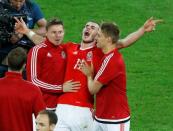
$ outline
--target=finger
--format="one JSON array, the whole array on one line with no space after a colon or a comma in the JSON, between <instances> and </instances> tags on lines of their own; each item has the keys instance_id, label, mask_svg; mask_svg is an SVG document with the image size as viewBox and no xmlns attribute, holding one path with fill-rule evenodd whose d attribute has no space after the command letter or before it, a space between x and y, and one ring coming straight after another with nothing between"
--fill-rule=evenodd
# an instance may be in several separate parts
<instances>
[{"instance_id":1,"label":"finger","mask_svg":"<svg viewBox=\"0 0 173 131\"><path fill-rule=\"evenodd\" d=\"M164 20L160 19L156 20L154 20L154 22L155 24L164 22Z\"/></svg>"},{"instance_id":2,"label":"finger","mask_svg":"<svg viewBox=\"0 0 173 131\"><path fill-rule=\"evenodd\" d=\"M80 88L81 84L76 84L71 86L73 87L72 88L80 87L78 88Z\"/></svg>"},{"instance_id":3,"label":"finger","mask_svg":"<svg viewBox=\"0 0 173 131\"><path fill-rule=\"evenodd\" d=\"M74 80L69 80L64 83L68 82L66 83L70 83Z\"/></svg>"},{"instance_id":4,"label":"finger","mask_svg":"<svg viewBox=\"0 0 173 131\"><path fill-rule=\"evenodd\" d=\"M151 22L153 20L153 16L151 17L147 20L147 22Z\"/></svg>"},{"instance_id":5,"label":"finger","mask_svg":"<svg viewBox=\"0 0 173 131\"><path fill-rule=\"evenodd\" d=\"M94 69L93 60L91 63L91 69L93 72Z\"/></svg>"},{"instance_id":6,"label":"finger","mask_svg":"<svg viewBox=\"0 0 173 131\"><path fill-rule=\"evenodd\" d=\"M25 24L25 23L22 17L21 16L20 21L23 23L21 24Z\"/></svg>"},{"instance_id":7,"label":"finger","mask_svg":"<svg viewBox=\"0 0 173 131\"><path fill-rule=\"evenodd\" d=\"M77 69L81 71L81 69L82 69L84 65L82 64L78 64Z\"/></svg>"},{"instance_id":8,"label":"finger","mask_svg":"<svg viewBox=\"0 0 173 131\"><path fill-rule=\"evenodd\" d=\"M85 64L82 64L86 67L89 67L89 65L84 59L83 62Z\"/></svg>"},{"instance_id":9,"label":"finger","mask_svg":"<svg viewBox=\"0 0 173 131\"><path fill-rule=\"evenodd\" d=\"M71 90L79 90L81 88L79 87L72 87Z\"/></svg>"},{"instance_id":10,"label":"finger","mask_svg":"<svg viewBox=\"0 0 173 131\"><path fill-rule=\"evenodd\" d=\"M20 20L16 17L13 18L15 19L17 23L20 23Z\"/></svg>"},{"instance_id":11,"label":"finger","mask_svg":"<svg viewBox=\"0 0 173 131\"><path fill-rule=\"evenodd\" d=\"M85 75L86 70L85 69L84 67L78 70L83 73Z\"/></svg>"},{"instance_id":12,"label":"finger","mask_svg":"<svg viewBox=\"0 0 173 131\"><path fill-rule=\"evenodd\" d=\"M80 85L73 85L69 88L80 88L82 86Z\"/></svg>"},{"instance_id":13,"label":"finger","mask_svg":"<svg viewBox=\"0 0 173 131\"><path fill-rule=\"evenodd\" d=\"M72 81L72 83L80 83L80 81Z\"/></svg>"},{"instance_id":14,"label":"finger","mask_svg":"<svg viewBox=\"0 0 173 131\"><path fill-rule=\"evenodd\" d=\"M74 84L80 84L80 82L78 81L75 81L70 83Z\"/></svg>"}]
</instances>

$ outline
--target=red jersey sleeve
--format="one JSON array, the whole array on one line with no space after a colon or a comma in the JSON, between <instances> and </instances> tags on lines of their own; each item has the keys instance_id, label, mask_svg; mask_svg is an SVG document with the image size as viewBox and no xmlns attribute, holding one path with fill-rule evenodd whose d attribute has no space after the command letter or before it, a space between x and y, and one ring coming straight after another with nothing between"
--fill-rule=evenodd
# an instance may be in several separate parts
<instances>
[{"instance_id":1,"label":"red jersey sleeve","mask_svg":"<svg viewBox=\"0 0 173 131\"><path fill-rule=\"evenodd\" d=\"M35 98L33 101L34 101L33 104L34 102L33 106L33 110L35 117L37 116L40 111L46 108L46 106L43 100L40 90L36 87L34 88L36 88L35 91L36 89Z\"/></svg>"},{"instance_id":2,"label":"red jersey sleeve","mask_svg":"<svg viewBox=\"0 0 173 131\"><path fill-rule=\"evenodd\" d=\"M101 66L98 71L94 79L100 82L105 85L106 84L112 80L120 74L118 73L122 73L119 71L119 68L118 59L113 59L115 58L114 55L116 54L112 53L110 54L105 57L104 58L102 62Z\"/></svg>"}]
</instances>

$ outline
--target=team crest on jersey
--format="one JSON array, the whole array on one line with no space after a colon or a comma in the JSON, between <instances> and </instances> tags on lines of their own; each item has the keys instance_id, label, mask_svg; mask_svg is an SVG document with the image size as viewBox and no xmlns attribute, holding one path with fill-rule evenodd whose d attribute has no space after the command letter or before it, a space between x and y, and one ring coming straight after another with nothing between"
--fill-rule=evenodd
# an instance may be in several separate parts
<instances>
[{"instance_id":1,"label":"team crest on jersey","mask_svg":"<svg viewBox=\"0 0 173 131\"><path fill-rule=\"evenodd\" d=\"M65 59L66 58L66 54L63 50L61 53L62 58Z\"/></svg>"},{"instance_id":2,"label":"team crest on jersey","mask_svg":"<svg viewBox=\"0 0 173 131\"><path fill-rule=\"evenodd\" d=\"M47 54L47 57L52 57L51 53L49 51Z\"/></svg>"},{"instance_id":3,"label":"team crest on jersey","mask_svg":"<svg viewBox=\"0 0 173 131\"><path fill-rule=\"evenodd\" d=\"M91 51L87 53L86 60L88 61L92 61L93 55L92 51Z\"/></svg>"}]
</instances>

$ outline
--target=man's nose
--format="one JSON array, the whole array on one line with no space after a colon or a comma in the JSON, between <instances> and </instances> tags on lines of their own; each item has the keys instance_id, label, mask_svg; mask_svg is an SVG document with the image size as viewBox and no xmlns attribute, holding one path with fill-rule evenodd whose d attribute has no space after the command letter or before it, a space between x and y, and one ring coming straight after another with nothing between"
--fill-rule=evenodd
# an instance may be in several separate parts
<instances>
[{"instance_id":1,"label":"man's nose","mask_svg":"<svg viewBox=\"0 0 173 131\"><path fill-rule=\"evenodd\" d=\"M89 31L91 27L89 26L86 27L87 31Z\"/></svg>"},{"instance_id":2,"label":"man's nose","mask_svg":"<svg viewBox=\"0 0 173 131\"><path fill-rule=\"evenodd\" d=\"M15 6L17 7L15 8L20 9L21 5L20 3Z\"/></svg>"},{"instance_id":3,"label":"man's nose","mask_svg":"<svg viewBox=\"0 0 173 131\"><path fill-rule=\"evenodd\" d=\"M62 35L60 33L56 33L56 37L60 37Z\"/></svg>"}]
</instances>

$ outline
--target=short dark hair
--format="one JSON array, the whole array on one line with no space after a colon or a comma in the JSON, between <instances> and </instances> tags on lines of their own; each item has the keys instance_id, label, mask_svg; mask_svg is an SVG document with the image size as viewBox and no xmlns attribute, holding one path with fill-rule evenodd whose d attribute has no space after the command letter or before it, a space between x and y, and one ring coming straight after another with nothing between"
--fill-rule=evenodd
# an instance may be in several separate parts
<instances>
[{"instance_id":1,"label":"short dark hair","mask_svg":"<svg viewBox=\"0 0 173 131\"><path fill-rule=\"evenodd\" d=\"M120 32L119 28L116 24L108 22L105 22L101 24L100 27L101 31L103 32L105 36L108 36L112 38L112 42L115 43L119 40L119 36Z\"/></svg>"},{"instance_id":2,"label":"short dark hair","mask_svg":"<svg viewBox=\"0 0 173 131\"><path fill-rule=\"evenodd\" d=\"M63 21L59 19L55 18L53 19L52 19L48 22L46 26L46 30L48 30L51 26L56 25L60 25L64 26Z\"/></svg>"},{"instance_id":3,"label":"short dark hair","mask_svg":"<svg viewBox=\"0 0 173 131\"><path fill-rule=\"evenodd\" d=\"M49 121L50 126L51 124L55 124L55 126L58 120L57 116L54 111L48 110L43 110L39 112L38 115L41 114L43 114L48 115Z\"/></svg>"},{"instance_id":4,"label":"short dark hair","mask_svg":"<svg viewBox=\"0 0 173 131\"><path fill-rule=\"evenodd\" d=\"M9 52L8 57L8 65L10 69L10 70L14 71L18 71L21 70L26 61L27 55L26 50L21 47L18 47L14 49Z\"/></svg>"}]
</instances>

